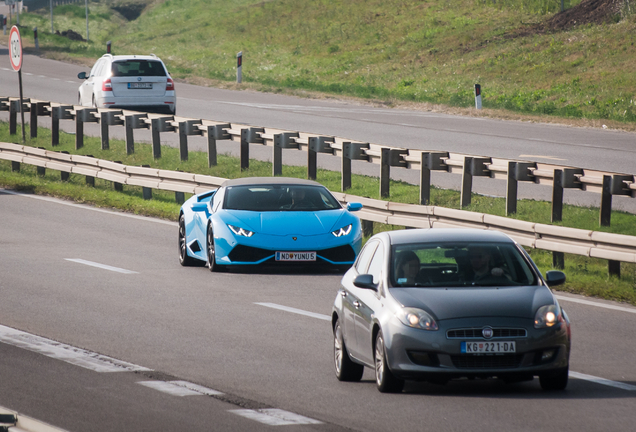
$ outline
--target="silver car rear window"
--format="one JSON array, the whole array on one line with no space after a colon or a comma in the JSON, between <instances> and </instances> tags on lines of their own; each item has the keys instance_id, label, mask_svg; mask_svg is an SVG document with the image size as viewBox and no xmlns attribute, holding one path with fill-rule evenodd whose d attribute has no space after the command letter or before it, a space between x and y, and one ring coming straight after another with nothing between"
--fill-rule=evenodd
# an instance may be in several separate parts
<instances>
[{"instance_id":1,"label":"silver car rear window","mask_svg":"<svg viewBox=\"0 0 636 432\"><path fill-rule=\"evenodd\" d=\"M391 262L391 285L396 287L415 286L433 287L502 286L536 285L538 280L532 266L521 251L513 243L465 242L464 243L420 244L397 245L393 247Z\"/></svg>"},{"instance_id":2,"label":"silver car rear window","mask_svg":"<svg viewBox=\"0 0 636 432\"><path fill-rule=\"evenodd\" d=\"M167 75L164 67L161 62L150 60L127 60L125 61L117 61L112 63L112 77L119 77L156 76L162 77Z\"/></svg>"}]
</instances>

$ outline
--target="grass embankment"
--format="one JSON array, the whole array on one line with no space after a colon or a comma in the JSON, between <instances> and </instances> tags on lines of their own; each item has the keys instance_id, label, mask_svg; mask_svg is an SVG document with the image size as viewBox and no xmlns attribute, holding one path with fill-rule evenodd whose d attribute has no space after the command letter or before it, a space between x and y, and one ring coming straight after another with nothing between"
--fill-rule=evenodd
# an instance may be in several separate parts
<instances>
[{"instance_id":1,"label":"grass embankment","mask_svg":"<svg viewBox=\"0 0 636 432\"><path fill-rule=\"evenodd\" d=\"M410 101L459 107L474 107L473 84L482 84L484 107L541 115L591 119L610 119L624 124L636 122L636 82L631 73L636 67L636 17L629 2L610 16L605 24L579 24L590 20L582 15L575 27L559 26L550 20L559 9L559 2L544 0L506 0L498 2L479 0L436 1L430 0L376 0L358 1L324 0L232 1L212 0L122 1L90 2L90 42L76 42L48 33L50 27L48 11L21 15L28 44L31 27L38 25L41 51L44 55L67 56L90 64L105 51L106 41L113 40L113 53L155 53L165 61L174 77L195 82L228 85L235 81L236 52L244 51L243 86L271 91L306 90L381 100L387 102ZM72 29L85 36L84 5L67 5L54 9L55 29ZM124 3L148 4L139 17L130 21L110 8ZM566 9L577 7L579 0L565 0Z\"/></svg>"},{"instance_id":2,"label":"grass embankment","mask_svg":"<svg viewBox=\"0 0 636 432\"><path fill-rule=\"evenodd\" d=\"M47 170L44 176L38 176L34 166L22 165L20 173L11 172L11 162L0 160L0 186L12 189L64 198L98 206L119 209L132 213L163 218L176 221L180 206L174 200L174 192L153 191L153 200L143 200L141 187L125 186L123 192L114 192L111 182L96 179L95 187L87 186L84 176L71 174L69 181L62 182L58 171ZM134 155L126 155L125 142L111 139L110 150L102 150L99 138L85 137L85 147L76 151L74 144L74 135L60 133L60 146L50 147L50 129L39 128L38 138L27 140L27 145L76 154L91 155L97 158L120 161L128 165L149 165L157 168L204 174L225 178L260 176L270 176L272 171L271 163L250 159L250 169L241 172L238 158L218 154L218 166L207 168L207 154L200 152L190 152L188 162L180 161L178 149L166 146L162 147L162 159L153 159L151 145L136 143ZM568 282L560 290L628 302L636 305L636 264L621 263L621 278L608 277L607 261L587 258L575 255L566 255L565 263ZM584 208L566 205L563 212L563 225L577 228L599 230L598 224L599 212L598 208ZM515 218L537 222L549 223L551 209L549 203L527 200L520 200ZM499 215L505 215L505 199L488 197L473 194L472 203L468 210ZM379 194L379 178L354 175L352 179L353 188L349 192L356 195L377 198ZM636 235L636 215L613 211L611 227L604 227L605 231ZM416 203L419 193L418 186L392 180L390 200L395 202ZM459 192L432 188L431 199L433 205L454 208L459 208ZM318 181L334 191L340 190L340 172L318 170ZM543 251L529 250L542 272L552 269L552 254ZM20 143L21 133L19 126L17 135L9 135L7 122L0 122L0 142ZM283 166L283 176L306 178L306 167ZM403 228L395 226L375 224L376 231Z\"/></svg>"}]
</instances>

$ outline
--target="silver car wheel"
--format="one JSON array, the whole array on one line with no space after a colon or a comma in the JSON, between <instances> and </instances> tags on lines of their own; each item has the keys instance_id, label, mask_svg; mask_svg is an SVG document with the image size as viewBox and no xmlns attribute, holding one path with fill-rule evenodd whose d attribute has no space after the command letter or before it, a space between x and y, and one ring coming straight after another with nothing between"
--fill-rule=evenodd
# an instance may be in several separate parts
<instances>
[{"instance_id":1,"label":"silver car wheel","mask_svg":"<svg viewBox=\"0 0 636 432\"><path fill-rule=\"evenodd\" d=\"M334 331L334 358L336 371L337 375L340 375L342 371L343 356L347 354L343 351L343 339L342 330L339 322L337 322Z\"/></svg>"},{"instance_id":2,"label":"silver car wheel","mask_svg":"<svg viewBox=\"0 0 636 432\"><path fill-rule=\"evenodd\" d=\"M375 350L375 360L376 378L376 382L378 386L382 386L384 379L384 370L385 366L384 355L384 342L381 334L379 334L377 338Z\"/></svg>"}]
</instances>

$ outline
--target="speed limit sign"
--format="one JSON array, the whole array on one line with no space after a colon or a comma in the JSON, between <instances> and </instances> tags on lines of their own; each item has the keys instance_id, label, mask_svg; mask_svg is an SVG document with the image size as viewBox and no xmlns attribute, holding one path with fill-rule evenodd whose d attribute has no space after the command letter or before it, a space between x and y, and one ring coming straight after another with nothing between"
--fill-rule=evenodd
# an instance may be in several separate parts
<instances>
[{"instance_id":1,"label":"speed limit sign","mask_svg":"<svg viewBox=\"0 0 636 432\"><path fill-rule=\"evenodd\" d=\"M12 68L17 72L21 71L22 63L22 45L19 30L17 26L12 26L10 33L10 59Z\"/></svg>"}]
</instances>

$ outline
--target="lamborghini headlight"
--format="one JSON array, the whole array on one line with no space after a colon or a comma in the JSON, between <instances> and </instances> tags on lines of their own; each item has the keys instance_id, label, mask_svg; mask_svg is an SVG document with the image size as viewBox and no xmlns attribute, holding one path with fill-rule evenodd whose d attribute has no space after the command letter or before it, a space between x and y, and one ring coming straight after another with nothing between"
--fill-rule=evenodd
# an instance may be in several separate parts
<instances>
[{"instance_id":1,"label":"lamborghini headlight","mask_svg":"<svg viewBox=\"0 0 636 432\"><path fill-rule=\"evenodd\" d=\"M352 227L352 224L350 224L346 226L332 232L332 234L336 237L340 237L348 235L351 231Z\"/></svg>"},{"instance_id":2,"label":"lamborghini headlight","mask_svg":"<svg viewBox=\"0 0 636 432\"><path fill-rule=\"evenodd\" d=\"M228 226L233 233L239 236L251 237L254 233L253 231L250 231L243 228L238 227L231 225L228 224Z\"/></svg>"},{"instance_id":3,"label":"lamborghini headlight","mask_svg":"<svg viewBox=\"0 0 636 432\"><path fill-rule=\"evenodd\" d=\"M405 325L414 328L426 330L438 330L438 326L436 322L432 316L425 311L417 308L404 308L396 314L399 320Z\"/></svg>"},{"instance_id":4,"label":"lamborghini headlight","mask_svg":"<svg viewBox=\"0 0 636 432\"><path fill-rule=\"evenodd\" d=\"M558 322L562 320L558 305L546 305L539 308L535 314L534 325L535 328L542 328L551 327Z\"/></svg>"}]
</instances>

